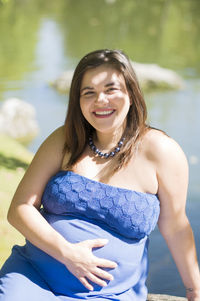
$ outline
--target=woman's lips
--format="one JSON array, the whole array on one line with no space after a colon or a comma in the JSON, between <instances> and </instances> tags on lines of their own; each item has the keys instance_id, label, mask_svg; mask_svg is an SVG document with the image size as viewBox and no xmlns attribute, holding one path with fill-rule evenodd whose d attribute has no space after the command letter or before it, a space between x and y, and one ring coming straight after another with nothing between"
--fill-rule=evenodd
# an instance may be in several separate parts
<instances>
[{"instance_id":1,"label":"woman's lips","mask_svg":"<svg viewBox=\"0 0 200 301\"><path fill-rule=\"evenodd\" d=\"M105 118L110 116L116 111L114 110L97 110L99 111L95 111L92 113L96 116L94 117L101 118Z\"/></svg>"}]
</instances>

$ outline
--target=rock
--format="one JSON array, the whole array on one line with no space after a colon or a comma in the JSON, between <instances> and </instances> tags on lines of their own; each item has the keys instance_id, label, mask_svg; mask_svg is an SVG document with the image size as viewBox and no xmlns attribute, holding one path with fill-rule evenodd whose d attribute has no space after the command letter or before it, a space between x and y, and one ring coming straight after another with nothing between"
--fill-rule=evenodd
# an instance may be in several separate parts
<instances>
[{"instance_id":1,"label":"rock","mask_svg":"<svg viewBox=\"0 0 200 301\"><path fill-rule=\"evenodd\" d=\"M182 78L175 72L171 70L165 68L161 68L161 67L155 64L144 64L135 62L131 62L138 78L140 84L143 90L162 89L180 89L184 87L184 82ZM53 87L57 89L61 93L68 93L70 88L71 81L74 71L66 71L61 74L56 80L50 83Z\"/></svg>"},{"instance_id":2,"label":"rock","mask_svg":"<svg viewBox=\"0 0 200 301\"><path fill-rule=\"evenodd\" d=\"M61 93L68 93L70 89L71 82L73 75L74 71L66 71L64 72L54 81L49 84L55 88L55 89Z\"/></svg>"},{"instance_id":3,"label":"rock","mask_svg":"<svg viewBox=\"0 0 200 301\"><path fill-rule=\"evenodd\" d=\"M37 135L39 131L39 127L35 118L35 110L33 106L19 99L15 98L11 98L4 101L0 109L0 132L9 136L17 140L23 144L27 144L31 142Z\"/></svg>"},{"instance_id":4,"label":"rock","mask_svg":"<svg viewBox=\"0 0 200 301\"><path fill-rule=\"evenodd\" d=\"M155 64L144 64L133 62L132 61L132 65L138 78L139 82L141 86L144 90L147 90L155 88L164 89L180 89L184 87L184 83L183 80L176 72L169 69L163 68Z\"/></svg>"},{"instance_id":5,"label":"rock","mask_svg":"<svg viewBox=\"0 0 200 301\"><path fill-rule=\"evenodd\" d=\"M186 301L187 299L183 297L172 296L168 295L152 294L148 294L148 298L147 301Z\"/></svg>"}]
</instances>

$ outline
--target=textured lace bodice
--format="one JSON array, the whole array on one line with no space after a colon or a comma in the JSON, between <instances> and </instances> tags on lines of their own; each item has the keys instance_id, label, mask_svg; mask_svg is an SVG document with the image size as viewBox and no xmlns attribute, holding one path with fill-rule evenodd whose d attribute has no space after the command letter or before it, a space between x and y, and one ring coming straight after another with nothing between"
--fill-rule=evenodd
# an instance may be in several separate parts
<instances>
[{"instance_id":1,"label":"textured lace bodice","mask_svg":"<svg viewBox=\"0 0 200 301\"><path fill-rule=\"evenodd\" d=\"M135 238L140 239L149 234L154 228L157 222L159 214L159 201L157 195L121 188L95 181L70 171L60 171L50 179L45 189L42 199L42 203L45 211L52 214L73 216L90 219L106 225L113 230L128 238Z\"/></svg>"}]
</instances>

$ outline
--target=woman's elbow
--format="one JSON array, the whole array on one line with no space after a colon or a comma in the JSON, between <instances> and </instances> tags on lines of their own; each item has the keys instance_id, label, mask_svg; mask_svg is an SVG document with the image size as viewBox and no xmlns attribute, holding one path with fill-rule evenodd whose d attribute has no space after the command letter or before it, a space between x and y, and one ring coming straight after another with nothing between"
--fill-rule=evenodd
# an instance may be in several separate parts
<instances>
[{"instance_id":1,"label":"woman's elbow","mask_svg":"<svg viewBox=\"0 0 200 301\"><path fill-rule=\"evenodd\" d=\"M20 207L22 207L14 202L11 202L11 204L8 210L7 215L7 220L11 225L15 227L16 222L19 220L20 216L20 210L21 212Z\"/></svg>"},{"instance_id":2,"label":"woman's elbow","mask_svg":"<svg viewBox=\"0 0 200 301\"><path fill-rule=\"evenodd\" d=\"M13 204L11 204L8 210L7 215L7 221L12 225L13 225L14 215L15 211L12 205Z\"/></svg>"},{"instance_id":3,"label":"woman's elbow","mask_svg":"<svg viewBox=\"0 0 200 301\"><path fill-rule=\"evenodd\" d=\"M159 230L163 237L167 239L168 238L172 237L176 234L181 234L181 233L186 231L191 228L189 221L186 215L185 215L180 218L173 219L167 222L159 221L158 226Z\"/></svg>"}]
</instances>

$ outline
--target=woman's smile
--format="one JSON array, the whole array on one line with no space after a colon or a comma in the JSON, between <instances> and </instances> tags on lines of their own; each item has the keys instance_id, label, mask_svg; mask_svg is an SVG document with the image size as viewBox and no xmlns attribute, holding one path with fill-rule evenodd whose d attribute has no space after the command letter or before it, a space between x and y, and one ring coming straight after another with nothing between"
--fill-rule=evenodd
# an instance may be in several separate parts
<instances>
[{"instance_id":1,"label":"woman's smile","mask_svg":"<svg viewBox=\"0 0 200 301\"><path fill-rule=\"evenodd\" d=\"M101 110L97 110L92 113L96 116L94 117L101 118L107 118L111 116L115 111L116 110L109 109L105 110L107 109L103 109Z\"/></svg>"}]
</instances>

